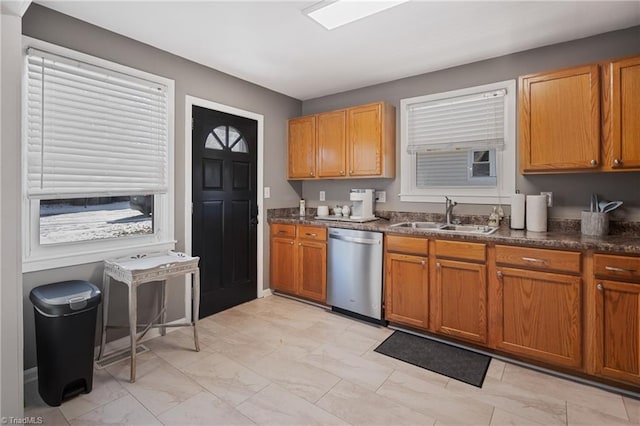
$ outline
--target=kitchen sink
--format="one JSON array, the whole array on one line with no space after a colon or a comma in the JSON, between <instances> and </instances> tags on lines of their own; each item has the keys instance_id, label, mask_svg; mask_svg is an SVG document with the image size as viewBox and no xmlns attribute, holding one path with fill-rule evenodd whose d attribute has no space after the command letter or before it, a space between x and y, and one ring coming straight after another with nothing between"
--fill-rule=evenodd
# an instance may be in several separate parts
<instances>
[{"instance_id":1,"label":"kitchen sink","mask_svg":"<svg viewBox=\"0 0 640 426\"><path fill-rule=\"evenodd\" d=\"M499 228L482 225L464 225L446 224L435 222L401 222L389 226L391 227L421 229L437 231L444 231L465 234L477 234L488 235L494 233Z\"/></svg>"},{"instance_id":2,"label":"kitchen sink","mask_svg":"<svg viewBox=\"0 0 640 426\"><path fill-rule=\"evenodd\" d=\"M499 229L496 227L481 225L460 225L448 224L440 227L439 230L453 232L465 233L478 234L491 234Z\"/></svg>"},{"instance_id":3,"label":"kitchen sink","mask_svg":"<svg viewBox=\"0 0 640 426\"><path fill-rule=\"evenodd\" d=\"M414 228L418 229L432 229L436 230L443 226L443 223L430 222L403 222L395 224L389 226L392 227Z\"/></svg>"}]
</instances>

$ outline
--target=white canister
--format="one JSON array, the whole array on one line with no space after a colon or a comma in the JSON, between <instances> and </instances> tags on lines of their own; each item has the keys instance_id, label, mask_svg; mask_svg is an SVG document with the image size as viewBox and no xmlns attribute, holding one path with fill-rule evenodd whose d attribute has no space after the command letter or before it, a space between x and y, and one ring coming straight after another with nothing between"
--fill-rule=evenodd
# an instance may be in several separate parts
<instances>
[{"instance_id":1,"label":"white canister","mask_svg":"<svg viewBox=\"0 0 640 426\"><path fill-rule=\"evenodd\" d=\"M342 208L340 206L336 206L333 210L333 214L336 216L341 216L342 214Z\"/></svg>"},{"instance_id":2,"label":"white canister","mask_svg":"<svg viewBox=\"0 0 640 426\"><path fill-rule=\"evenodd\" d=\"M351 210L350 212L350 207L348 205L344 205L342 208L342 215L345 217L349 217Z\"/></svg>"},{"instance_id":3,"label":"white canister","mask_svg":"<svg viewBox=\"0 0 640 426\"><path fill-rule=\"evenodd\" d=\"M329 211L328 206L324 205L317 207L317 216L327 216L329 215Z\"/></svg>"}]
</instances>

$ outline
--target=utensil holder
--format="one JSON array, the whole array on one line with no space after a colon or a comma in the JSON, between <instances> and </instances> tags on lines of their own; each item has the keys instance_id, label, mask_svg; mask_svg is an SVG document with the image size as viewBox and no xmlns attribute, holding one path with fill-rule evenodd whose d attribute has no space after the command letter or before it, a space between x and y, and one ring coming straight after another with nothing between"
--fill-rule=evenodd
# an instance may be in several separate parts
<instances>
[{"instance_id":1,"label":"utensil holder","mask_svg":"<svg viewBox=\"0 0 640 426\"><path fill-rule=\"evenodd\" d=\"M581 231L583 235L592 236L606 236L609 232L609 218L607 213L585 211L581 211Z\"/></svg>"}]
</instances>

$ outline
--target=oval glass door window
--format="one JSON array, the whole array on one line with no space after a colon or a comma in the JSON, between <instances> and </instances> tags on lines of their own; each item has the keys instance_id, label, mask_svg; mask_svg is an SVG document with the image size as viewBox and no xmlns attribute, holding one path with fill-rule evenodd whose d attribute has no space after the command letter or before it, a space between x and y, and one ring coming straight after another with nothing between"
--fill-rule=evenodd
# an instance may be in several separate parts
<instances>
[{"instance_id":1,"label":"oval glass door window","mask_svg":"<svg viewBox=\"0 0 640 426\"><path fill-rule=\"evenodd\" d=\"M245 139L237 129L231 126L222 125L213 129L206 138L205 144L205 148L216 150L229 150L233 152L244 153L248 153L248 145Z\"/></svg>"}]
</instances>

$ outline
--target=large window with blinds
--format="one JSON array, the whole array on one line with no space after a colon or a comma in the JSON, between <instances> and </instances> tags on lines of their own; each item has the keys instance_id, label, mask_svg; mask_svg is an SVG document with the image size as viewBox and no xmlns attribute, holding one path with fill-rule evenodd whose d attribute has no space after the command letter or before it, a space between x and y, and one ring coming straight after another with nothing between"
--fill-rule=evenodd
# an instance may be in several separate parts
<instances>
[{"instance_id":1,"label":"large window with blinds","mask_svg":"<svg viewBox=\"0 0 640 426\"><path fill-rule=\"evenodd\" d=\"M469 203L495 203L508 202L515 189L516 152L515 145L515 80L486 85L401 100L401 201L443 202L445 196L456 197L457 201Z\"/></svg>"},{"instance_id":2,"label":"large window with blinds","mask_svg":"<svg viewBox=\"0 0 640 426\"><path fill-rule=\"evenodd\" d=\"M111 255L121 255L123 251L147 251L157 248L173 248L172 201L173 108L174 84L171 80L25 37L23 161L24 208L30 213L25 229L24 271L100 260Z\"/></svg>"}]
</instances>

